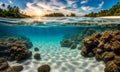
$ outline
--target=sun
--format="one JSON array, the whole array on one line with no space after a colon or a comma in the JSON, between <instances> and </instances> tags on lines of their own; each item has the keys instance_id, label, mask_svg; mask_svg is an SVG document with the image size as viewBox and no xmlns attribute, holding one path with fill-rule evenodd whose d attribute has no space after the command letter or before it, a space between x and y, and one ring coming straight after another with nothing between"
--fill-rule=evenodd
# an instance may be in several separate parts
<instances>
[{"instance_id":1,"label":"sun","mask_svg":"<svg viewBox=\"0 0 120 72\"><path fill-rule=\"evenodd\" d=\"M44 13L40 10L37 10L36 13L37 16L42 16L43 14Z\"/></svg>"}]
</instances>

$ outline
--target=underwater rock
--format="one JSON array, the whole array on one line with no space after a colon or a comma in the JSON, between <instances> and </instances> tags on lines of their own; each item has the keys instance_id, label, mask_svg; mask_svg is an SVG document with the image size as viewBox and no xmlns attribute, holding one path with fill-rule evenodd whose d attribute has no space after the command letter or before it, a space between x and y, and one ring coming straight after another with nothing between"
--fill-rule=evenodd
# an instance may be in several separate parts
<instances>
[{"instance_id":1,"label":"underwater rock","mask_svg":"<svg viewBox=\"0 0 120 72\"><path fill-rule=\"evenodd\" d=\"M35 47L34 50L35 51L39 51L39 48Z\"/></svg>"},{"instance_id":2,"label":"underwater rock","mask_svg":"<svg viewBox=\"0 0 120 72\"><path fill-rule=\"evenodd\" d=\"M72 49L76 49L77 45L81 43L83 39L84 39L92 34L96 32L95 30L91 28L86 28L88 29L85 29L81 32L71 35L69 34L64 36L64 38L60 43L62 48L63 47L68 47Z\"/></svg>"},{"instance_id":3,"label":"underwater rock","mask_svg":"<svg viewBox=\"0 0 120 72\"><path fill-rule=\"evenodd\" d=\"M17 71L13 71L15 70L11 67L9 67L5 70L1 72L15 72Z\"/></svg>"},{"instance_id":4,"label":"underwater rock","mask_svg":"<svg viewBox=\"0 0 120 72\"><path fill-rule=\"evenodd\" d=\"M100 41L105 42L103 43L110 42L113 36L112 35L112 31L105 31L102 35L100 39Z\"/></svg>"},{"instance_id":5,"label":"underwater rock","mask_svg":"<svg viewBox=\"0 0 120 72\"><path fill-rule=\"evenodd\" d=\"M101 54L97 54L96 52L95 57L95 58L97 61L101 61L102 59L102 55Z\"/></svg>"},{"instance_id":6,"label":"underwater rock","mask_svg":"<svg viewBox=\"0 0 120 72\"><path fill-rule=\"evenodd\" d=\"M117 55L120 55L120 41L114 41L113 43L112 41L111 48Z\"/></svg>"},{"instance_id":7,"label":"underwater rock","mask_svg":"<svg viewBox=\"0 0 120 72\"><path fill-rule=\"evenodd\" d=\"M38 68L38 72L50 72L50 68L51 69L49 65L43 65Z\"/></svg>"},{"instance_id":8,"label":"underwater rock","mask_svg":"<svg viewBox=\"0 0 120 72\"><path fill-rule=\"evenodd\" d=\"M0 72L15 72L13 68L10 67L6 59L4 58L0 58Z\"/></svg>"},{"instance_id":9,"label":"underwater rock","mask_svg":"<svg viewBox=\"0 0 120 72\"><path fill-rule=\"evenodd\" d=\"M4 58L0 58L0 72L21 72L19 71L23 70L23 66L19 65L20 66L14 66L10 67L6 59Z\"/></svg>"},{"instance_id":10,"label":"underwater rock","mask_svg":"<svg viewBox=\"0 0 120 72\"><path fill-rule=\"evenodd\" d=\"M115 55L114 52L105 52L102 54L102 58L104 62L107 62L114 59Z\"/></svg>"},{"instance_id":11,"label":"underwater rock","mask_svg":"<svg viewBox=\"0 0 120 72\"><path fill-rule=\"evenodd\" d=\"M104 71L107 72L120 72L120 67L115 64L114 61L110 61L106 63Z\"/></svg>"},{"instance_id":12,"label":"underwater rock","mask_svg":"<svg viewBox=\"0 0 120 72\"><path fill-rule=\"evenodd\" d=\"M70 37L70 39L76 44L77 44L82 41L83 38L81 34L76 34Z\"/></svg>"},{"instance_id":13,"label":"underwater rock","mask_svg":"<svg viewBox=\"0 0 120 72\"><path fill-rule=\"evenodd\" d=\"M10 57L8 58L18 60L26 59L32 55L31 51L27 50L29 49L24 48L12 47L10 53Z\"/></svg>"},{"instance_id":14,"label":"underwater rock","mask_svg":"<svg viewBox=\"0 0 120 72\"><path fill-rule=\"evenodd\" d=\"M5 69L9 67L9 65L5 58L0 58L0 71Z\"/></svg>"},{"instance_id":15,"label":"underwater rock","mask_svg":"<svg viewBox=\"0 0 120 72\"><path fill-rule=\"evenodd\" d=\"M114 61L116 65L120 66L120 56L115 56L115 57Z\"/></svg>"},{"instance_id":16,"label":"underwater rock","mask_svg":"<svg viewBox=\"0 0 120 72\"><path fill-rule=\"evenodd\" d=\"M39 53L35 53L34 56L35 59L40 59L41 58Z\"/></svg>"},{"instance_id":17,"label":"underwater rock","mask_svg":"<svg viewBox=\"0 0 120 72\"><path fill-rule=\"evenodd\" d=\"M71 49L75 49L77 46L77 44L73 43L70 47Z\"/></svg>"},{"instance_id":18,"label":"underwater rock","mask_svg":"<svg viewBox=\"0 0 120 72\"><path fill-rule=\"evenodd\" d=\"M33 47L32 46L31 42L28 40L30 39L28 39L24 37L25 38L21 37L24 39L22 39L18 37L1 37L0 40L0 57L6 57L10 60L22 60L27 58L31 56L32 54L30 50L29 52L29 48Z\"/></svg>"},{"instance_id":19,"label":"underwater rock","mask_svg":"<svg viewBox=\"0 0 120 72\"><path fill-rule=\"evenodd\" d=\"M83 30L82 35L82 37L87 37L93 34L94 33L96 33L96 30L91 28L85 28L87 29Z\"/></svg>"},{"instance_id":20,"label":"underwater rock","mask_svg":"<svg viewBox=\"0 0 120 72\"><path fill-rule=\"evenodd\" d=\"M115 30L117 31L106 31L102 34L98 33L94 34L87 39L83 41L84 45L82 48L81 53L81 55L85 57L89 57L93 55L94 57L95 55L96 60L99 60L97 61L101 60L105 62L106 63L104 71L107 72L120 72L120 30Z\"/></svg>"},{"instance_id":21,"label":"underwater rock","mask_svg":"<svg viewBox=\"0 0 120 72\"><path fill-rule=\"evenodd\" d=\"M21 65L17 66L13 66L11 67L15 70L13 71L19 72L23 70L25 68Z\"/></svg>"},{"instance_id":22,"label":"underwater rock","mask_svg":"<svg viewBox=\"0 0 120 72\"><path fill-rule=\"evenodd\" d=\"M67 39L63 40L60 44L61 44L61 47L70 47L71 46L73 42L69 39Z\"/></svg>"}]
</instances>

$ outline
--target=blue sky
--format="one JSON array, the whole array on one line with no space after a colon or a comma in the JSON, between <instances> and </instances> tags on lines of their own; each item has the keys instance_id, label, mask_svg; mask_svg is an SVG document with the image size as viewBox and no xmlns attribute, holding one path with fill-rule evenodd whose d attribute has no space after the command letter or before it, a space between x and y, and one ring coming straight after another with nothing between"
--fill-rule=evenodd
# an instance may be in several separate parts
<instances>
[{"instance_id":1,"label":"blue sky","mask_svg":"<svg viewBox=\"0 0 120 72\"><path fill-rule=\"evenodd\" d=\"M0 0L0 4L5 3L6 5L10 5L9 4L13 6L14 6L14 5L19 7L21 11L22 11L29 15L42 15L47 13L56 12L62 12L66 14L75 13L78 15L82 15L92 12L92 11L97 12L104 9L108 9L110 8L118 2L120 2L120 0Z\"/></svg>"}]
</instances>

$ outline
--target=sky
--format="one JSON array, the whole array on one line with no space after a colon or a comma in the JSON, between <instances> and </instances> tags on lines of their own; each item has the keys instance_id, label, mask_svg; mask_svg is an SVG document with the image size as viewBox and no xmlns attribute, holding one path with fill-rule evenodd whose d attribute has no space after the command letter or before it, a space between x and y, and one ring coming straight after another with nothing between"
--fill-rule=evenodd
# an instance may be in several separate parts
<instances>
[{"instance_id":1,"label":"sky","mask_svg":"<svg viewBox=\"0 0 120 72\"><path fill-rule=\"evenodd\" d=\"M79 16L81 16L89 13L93 11L93 12L97 12L101 10L108 9L109 9L118 2L120 2L120 0L0 0L0 7L1 9L1 4L4 3L7 5L16 6L18 6L22 12L26 13L27 15L36 16L41 16L48 13L59 12L61 12L67 15L67 14L74 13Z\"/></svg>"}]
</instances>

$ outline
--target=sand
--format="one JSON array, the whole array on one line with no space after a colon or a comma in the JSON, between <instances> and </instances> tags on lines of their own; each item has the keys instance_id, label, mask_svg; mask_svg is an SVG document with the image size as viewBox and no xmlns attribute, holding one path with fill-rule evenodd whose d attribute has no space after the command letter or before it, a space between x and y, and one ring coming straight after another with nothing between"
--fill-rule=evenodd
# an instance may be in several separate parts
<instances>
[{"instance_id":1,"label":"sand","mask_svg":"<svg viewBox=\"0 0 120 72\"><path fill-rule=\"evenodd\" d=\"M32 48L30 49L33 53L34 56L35 53L40 53L41 55L42 60L41 58L41 60L37 60L33 58L33 56L32 57L32 58L28 60L21 63L11 62L10 61L10 65L17 65L22 64L24 66L24 70L20 72L37 72L37 68L42 65L45 64L46 64L50 65L51 69L51 72L104 72L104 63L102 62L98 62L93 58L86 58L80 55L80 50L76 49L72 50L73 49L65 48L61 47L59 43L57 42L55 45L53 40L51 43L50 41L46 43L43 41L44 42L37 41L35 40L34 42L34 47ZM35 47L38 46L40 50L37 52L34 51L34 48Z\"/></svg>"},{"instance_id":2,"label":"sand","mask_svg":"<svg viewBox=\"0 0 120 72\"><path fill-rule=\"evenodd\" d=\"M120 16L105 16L101 17L97 17L100 18L111 19L120 19Z\"/></svg>"}]
</instances>

